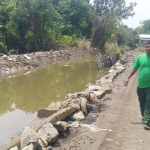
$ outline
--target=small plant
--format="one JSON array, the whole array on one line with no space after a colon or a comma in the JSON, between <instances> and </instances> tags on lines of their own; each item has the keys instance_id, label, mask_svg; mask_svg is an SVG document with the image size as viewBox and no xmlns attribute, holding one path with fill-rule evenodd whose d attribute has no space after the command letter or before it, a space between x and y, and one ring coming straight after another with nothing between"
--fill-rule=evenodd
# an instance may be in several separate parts
<instances>
[{"instance_id":1,"label":"small plant","mask_svg":"<svg viewBox=\"0 0 150 150\"><path fill-rule=\"evenodd\" d=\"M75 34L74 34L71 36L66 35L62 36L62 37L59 42L59 45L63 47L72 47L77 45L77 39Z\"/></svg>"},{"instance_id":2,"label":"small plant","mask_svg":"<svg viewBox=\"0 0 150 150\"><path fill-rule=\"evenodd\" d=\"M116 58L116 60L120 60L119 59L121 55L121 52L119 47L117 47L115 52Z\"/></svg>"},{"instance_id":3,"label":"small plant","mask_svg":"<svg viewBox=\"0 0 150 150\"><path fill-rule=\"evenodd\" d=\"M8 55L7 47L1 42L0 43L0 56L1 56L5 55L3 54Z\"/></svg>"}]
</instances>

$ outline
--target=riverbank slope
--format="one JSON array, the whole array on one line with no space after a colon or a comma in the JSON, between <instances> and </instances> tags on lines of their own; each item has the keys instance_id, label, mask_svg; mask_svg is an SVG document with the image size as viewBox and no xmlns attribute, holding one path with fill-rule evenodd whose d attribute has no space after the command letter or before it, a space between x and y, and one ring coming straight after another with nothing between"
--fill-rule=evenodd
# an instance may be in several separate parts
<instances>
[{"instance_id":1,"label":"riverbank slope","mask_svg":"<svg viewBox=\"0 0 150 150\"><path fill-rule=\"evenodd\" d=\"M66 138L59 139L57 147L53 147L54 150L110 150L147 150L150 145L150 140L149 131L144 130L142 122L140 118L140 110L138 100L136 93L137 81L137 73L132 77L128 86L129 87L125 87L123 83L125 78L127 77L131 70L131 66L135 58L139 53L137 52L129 52L135 57L130 57L129 62L125 71L116 78L113 83L113 89L112 93L108 94L101 100L104 105L100 113L90 113L87 117L83 122L84 126L77 128Z\"/></svg>"}]
</instances>

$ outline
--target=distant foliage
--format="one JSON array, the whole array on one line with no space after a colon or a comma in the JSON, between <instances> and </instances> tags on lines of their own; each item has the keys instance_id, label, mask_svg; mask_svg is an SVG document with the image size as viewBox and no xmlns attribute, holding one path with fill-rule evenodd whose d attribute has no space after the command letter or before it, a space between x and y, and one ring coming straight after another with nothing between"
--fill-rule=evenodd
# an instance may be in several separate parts
<instances>
[{"instance_id":1,"label":"distant foliage","mask_svg":"<svg viewBox=\"0 0 150 150\"><path fill-rule=\"evenodd\" d=\"M139 27L136 28L137 33L140 34L150 34L150 19L146 20L145 20L141 22Z\"/></svg>"}]
</instances>

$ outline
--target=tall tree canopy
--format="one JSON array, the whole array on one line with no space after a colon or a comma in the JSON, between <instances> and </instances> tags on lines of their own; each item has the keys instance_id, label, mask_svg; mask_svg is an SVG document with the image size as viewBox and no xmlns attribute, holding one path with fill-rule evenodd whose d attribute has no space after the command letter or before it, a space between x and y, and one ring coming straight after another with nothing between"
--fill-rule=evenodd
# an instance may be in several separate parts
<instances>
[{"instance_id":1,"label":"tall tree canopy","mask_svg":"<svg viewBox=\"0 0 150 150\"><path fill-rule=\"evenodd\" d=\"M77 36L88 36L88 38L91 34L91 29L93 20L93 15L92 10L89 4L89 1L87 0L60 0L58 8L58 12L61 14L64 19L64 24L65 26L64 33L69 32L71 34L77 34ZM68 29L67 27L68 25Z\"/></svg>"},{"instance_id":2,"label":"tall tree canopy","mask_svg":"<svg viewBox=\"0 0 150 150\"><path fill-rule=\"evenodd\" d=\"M112 34L113 35L117 36L118 29L121 19L126 19L130 16L134 16L133 7L136 6L136 3L130 3L129 7L125 5L125 0L94 0L93 9L97 20L99 20L98 23L96 22L93 30L93 34L91 44L92 47L97 47L103 51L104 51L104 47L106 42L111 39Z\"/></svg>"},{"instance_id":3,"label":"tall tree canopy","mask_svg":"<svg viewBox=\"0 0 150 150\"><path fill-rule=\"evenodd\" d=\"M19 54L20 53L25 53L35 51L41 51L39 50L50 48L48 47L54 43L53 39L55 35L57 28L60 28L59 21L60 23L61 17L53 7L51 3L51 0L25 0L27 1L22 0L18 0L13 4L15 4L14 8L10 11L8 13L8 21L5 26L6 31L5 36L6 42L7 40L7 45L9 49L18 49ZM10 3L5 6L4 10L8 10L6 9L10 4ZM54 33L50 32L54 31Z\"/></svg>"},{"instance_id":4,"label":"tall tree canopy","mask_svg":"<svg viewBox=\"0 0 150 150\"><path fill-rule=\"evenodd\" d=\"M20 53L25 53L32 52L41 51L68 45L76 45L76 38L81 38L85 37L90 39L93 31L92 46L94 47L98 47L103 49L106 42L111 40L112 34L116 33L119 25L122 18L126 18L130 16L134 15L133 8L135 5L135 3L131 3L128 7L125 4L125 0L94 0L93 6L89 0L1 0L0 3L0 54L9 52L12 50L16 50Z\"/></svg>"},{"instance_id":5,"label":"tall tree canopy","mask_svg":"<svg viewBox=\"0 0 150 150\"><path fill-rule=\"evenodd\" d=\"M130 3L130 5L128 6L124 5L126 4L125 1L126 0L94 0L94 3L93 8L95 12L95 13L97 16L101 16L105 14L114 14L119 18L127 19L129 16L133 16L135 13L133 11L133 7L137 4L135 3Z\"/></svg>"}]
</instances>

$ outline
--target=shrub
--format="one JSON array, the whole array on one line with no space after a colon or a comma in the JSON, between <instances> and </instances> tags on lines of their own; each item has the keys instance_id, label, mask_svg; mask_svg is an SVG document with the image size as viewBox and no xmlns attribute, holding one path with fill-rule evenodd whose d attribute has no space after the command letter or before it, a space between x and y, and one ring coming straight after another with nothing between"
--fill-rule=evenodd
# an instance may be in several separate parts
<instances>
[{"instance_id":1,"label":"shrub","mask_svg":"<svg viewBox=\"0 0 150 150\"><path fill-rule=\"evenodd\" d=\"M0 43L0 56L4 55L4 54L8 55L7 47L1 42Z\"/></svg>"},{"instance_id":2,"label":"shrub","mask_svg":"<svg viewBox=\"0 0 150 150\"><path fill-rule=\"evenodd\" d=\"M77 46L77 39L75 34L74 34L71 36L66 35L62 36L62 37L59 42L60 43L58 43L60 47L72 47Z\"/></svg>"}]
</instances>

